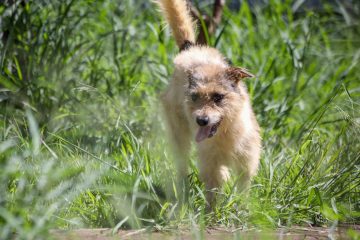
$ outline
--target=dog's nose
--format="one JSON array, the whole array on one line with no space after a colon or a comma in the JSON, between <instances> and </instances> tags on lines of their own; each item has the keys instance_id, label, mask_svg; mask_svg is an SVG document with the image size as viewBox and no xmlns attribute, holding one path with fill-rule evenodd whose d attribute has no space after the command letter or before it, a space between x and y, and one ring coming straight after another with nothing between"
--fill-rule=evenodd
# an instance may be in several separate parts
<instances>
[{"instance_id":1,"label":"dog's nose","mask_svg":"<svg viewBox=\"0 0 360 240\"><path fill-rule=\"evenodd\" d=\"M209 120L210 119L206 116L201 116L203 117L198 117L197 116L196 121L199 126L206 126L208 124Z\"/></svg>"}]
</instances>

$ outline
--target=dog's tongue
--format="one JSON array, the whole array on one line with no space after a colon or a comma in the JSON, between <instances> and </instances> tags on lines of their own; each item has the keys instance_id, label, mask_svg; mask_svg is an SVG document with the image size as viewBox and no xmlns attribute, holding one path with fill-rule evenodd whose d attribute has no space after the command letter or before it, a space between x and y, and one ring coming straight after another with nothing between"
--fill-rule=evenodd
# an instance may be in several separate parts
<instances>
[{"instance_id":1,"label":"dog's tongue","mask_svg":"<svg viewBox=\"0 0 360 240\"><path fill-rule=\"evenodd\" d=\"M200 127L196 135L196 142L200 142L207 138L210 134L211 130L211 126L203 126L205 127Z\"/></svg>"}]
</instances>

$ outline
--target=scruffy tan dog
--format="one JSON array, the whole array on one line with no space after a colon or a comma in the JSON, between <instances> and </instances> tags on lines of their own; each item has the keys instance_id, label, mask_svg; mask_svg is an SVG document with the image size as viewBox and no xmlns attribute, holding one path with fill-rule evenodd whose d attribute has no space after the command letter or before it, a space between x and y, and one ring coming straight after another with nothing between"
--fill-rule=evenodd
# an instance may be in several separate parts
<instances>
[{"instance_id":1,"label":"scruffy tan dog","mask_svg":"<svg viewBox=\"0 0 360 240\"><path fill-rule=\"evenodd\" d=\"M181 177L186 179L191 139L195 139L199 157L200 178L205 184L207 190L220 187L222 182L229 179L229 167L236 171L241 188L246 188L250 182L252 176L256 174L259 163L261 140L259 133L259 127L252 110L247 90L241 79L254 76L242 68L229 66L226 60L216 49L205 46L195 45L195 33L192 20L186 4L186 0L157 0L171 28L181 52L174 58L175 68L173 78L162 98L169 129L176 153L178 169ZM207 192L207 202L212 203L215 197L211 190Z\"/></svg>"}]
</instances>

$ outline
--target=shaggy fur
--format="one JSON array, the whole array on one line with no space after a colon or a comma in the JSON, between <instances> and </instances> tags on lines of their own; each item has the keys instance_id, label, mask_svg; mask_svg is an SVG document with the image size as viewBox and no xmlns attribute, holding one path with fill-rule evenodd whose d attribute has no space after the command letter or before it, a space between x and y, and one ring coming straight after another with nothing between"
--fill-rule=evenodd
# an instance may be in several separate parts
<instances>
[{"instance_id":1,"label":"shaggy fur","mask_svg":"<svg viewBox=\"0 0 360 240\"><path fill-rule=\"evenodd\" d=\"M175 69L172 80L162 98L170 135L174 146L179 173L182 178L186 178L187 172L187 164L192 138L196 143L199 159L200 176L207 190L220 187L221 183L229 179L230 173L229 169L232 168L238 176L241 188L246 188L257 171L261 146L261 141L259 133L259 127L254 115L246 88L241 79L253 76L243 68L229 66L226 60L216 49L205 46L199 46L194 44L179 53L174 59ZM187 9L185 0L159 0L158 2L171 27L178 46L181 48L185 42L194 43L194 30L191 17ZM206 199L211 203L215 197L209 190Z\"/></svg>"}]
</instances>

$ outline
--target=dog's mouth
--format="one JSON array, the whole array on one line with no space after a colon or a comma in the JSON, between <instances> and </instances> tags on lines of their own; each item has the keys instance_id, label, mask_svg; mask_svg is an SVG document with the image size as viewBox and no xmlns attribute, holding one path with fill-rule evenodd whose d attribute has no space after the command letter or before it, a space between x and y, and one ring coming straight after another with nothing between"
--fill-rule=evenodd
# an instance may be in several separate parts
<instances>
[{"instance_id":1,"label":"dog's mouth","mask_svg":"<svg viewBox=\"0 0 360 240\"><path fill-rule=\"evenodd\" d=\"M214 136L215 135L220 124L220 121L217 122L217 123L205 126L200 126L195 138L196 142L200 142L206 139L206 138L210 138Z\"/></svg>"}]
</instances>

